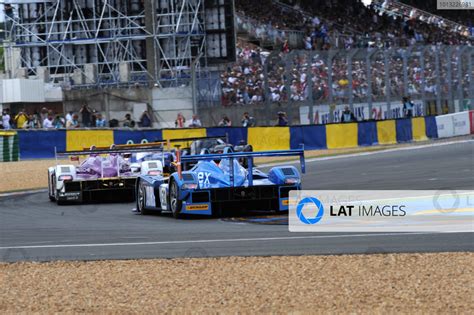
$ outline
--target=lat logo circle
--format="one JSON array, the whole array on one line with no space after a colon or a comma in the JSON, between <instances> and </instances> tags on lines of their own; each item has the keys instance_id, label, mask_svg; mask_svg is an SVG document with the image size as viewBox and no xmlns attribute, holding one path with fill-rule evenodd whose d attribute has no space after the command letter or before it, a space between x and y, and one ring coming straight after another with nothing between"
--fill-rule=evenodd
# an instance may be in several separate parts
<instances>
[{"instance_id":1,"label":"lat logo circle","mask_svg":"<svg viewBox=\"0 0 474 315\"><path fill-rule=\"evenodd\" d=\"M324 214L324 208L322 203L319 199L312 197L306 197L299 202L296 209L296 214L300 221L305 224L312 225L318 223L322 218ZM317 210L314 217L306 217L303 213L303 208L309 204L314 204Z\"/></svg>"}]
</instances>

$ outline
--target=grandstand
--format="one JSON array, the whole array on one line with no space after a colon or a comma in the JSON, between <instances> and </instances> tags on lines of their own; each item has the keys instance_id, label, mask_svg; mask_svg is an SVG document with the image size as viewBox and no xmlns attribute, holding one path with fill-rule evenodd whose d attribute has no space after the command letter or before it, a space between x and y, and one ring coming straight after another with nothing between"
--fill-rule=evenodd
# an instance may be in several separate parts
<instances>
[{"instance_id":1,"label":"grandstand","mask_svg":"<svg viewBox=\"0 0 474 315\"><path fill-rule=\"evenodd\" d=\"M367 6L361 2L341 0L335 1L279 1L265 0L257 2L243 0L236 3L239 38L236 64L229 67L221 76L222 92L222 106L240 105L240 112L253 111L258 118L272 124L273 117L267 118L269 112L275 113L282 108L289 111L294 123L325 123L337 120L342 109L348 104L360 120L379 118L398 118L403 117L401 99L409 95L416 105L419 115L436 114L461 110L472 106L474 98L472 65L473 61L473 38L472 27L408 5L398 1L375 1ZM231 115L233 120L241 118L231 106L218 112L214 111L216 121L223 112Z\"/></svg>"}]
</instances>

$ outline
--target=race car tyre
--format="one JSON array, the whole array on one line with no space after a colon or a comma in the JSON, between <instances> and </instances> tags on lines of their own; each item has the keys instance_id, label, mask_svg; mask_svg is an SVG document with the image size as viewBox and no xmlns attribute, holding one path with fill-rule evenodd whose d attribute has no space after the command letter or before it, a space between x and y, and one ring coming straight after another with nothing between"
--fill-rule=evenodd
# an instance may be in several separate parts
<instances>
[{"instance_id":1,"label":"race car tyre","mask_svg":"<svg viewBox=\"0 0 474 315\"><path fill-rule=\"evenodd\" d=\"M170 186L169 199L170 208L172 212L174 218L179 218L180 216L180 210L182 207L182 202L183 201L179 200L178 193L178 186L176 182L177 181L171 180Z\"/></svg>"},{"instance_id":2,"label":"race car tyre","mask_svg":"<svg viewBox=\"0 0 474 315\"><path fill-rule=\"evenodd\" d=\"M144 186L139 181L137 195L136 202L137 200L137 210L139 211L141 215L146 215L150 214L150 211L146 209L146 191Z\"/></svg>"},{"instance_id":3,"label":"race car tyre","mask_svg":"<svg viewBox=\"0 0 474 315\"><path fill-rule=\"evenodd\" d=\"M53 184L51 180L51 177L48 172L48 192L49 200L52 202L56 201L56 200L55 196L50 194L51 190L52 190L52 186Z\"/></svg>"}]
</instances>

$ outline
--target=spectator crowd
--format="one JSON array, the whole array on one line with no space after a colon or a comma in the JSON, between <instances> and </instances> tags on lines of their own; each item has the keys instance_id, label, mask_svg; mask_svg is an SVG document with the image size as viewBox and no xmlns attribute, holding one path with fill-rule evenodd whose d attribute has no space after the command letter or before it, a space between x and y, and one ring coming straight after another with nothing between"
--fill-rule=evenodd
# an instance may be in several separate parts
<instances>
[{"instance_id":1,"label":"spectator crowd","mask_svg":"<svg viewBox=\"0 0 474 315\"><path fill-rule=\"evenodd\" d=\"M365 58L370 49L361 55L354 56L349 65L344 50L340 51L329 66L328 60L319 53L310 58L308 54L297 54L288 66L287 55L289 49L286 43L282 43L282 48L269 52L256 45L241 40L237 46L237 61L226 69L221 75L222 99L223 106L255 104L267 101L274 102L299 101L308 100L311 94L314 101L328 102L330 94L334 103L347 103L351 98L354 102L375 101L383 101L390 97L398 98L403 95L434 97L440 93L448 94L449 86L458 93L458 85L465 94L469 87L469 76L458 77L459 57L455 50L441 49L440 56L440 66L437 71L434 46L443 45L472 45L472 38L448 28L439 20L423 18L422 14L395 14L387 9L389 1L379 1L367 7L360 1L339 0L333 1L321 0L303 1L285 0L286 6L278 5L275 1L267 0L257 1L243 0L235 3L239 12L265 25L270 25L277 29L292 29L305 31L304 46L307 50L323 50L331 47L334 42L333 36L338 33L345 49L370 47L401 47L412 50L405 67L403 60L404 51L399 48L395 48L387 60L381 52L374 55L369 64ZM419 49L418 43L430 48L423 50ZM268 67L265 72L264 65L268 59ZM350 65L352 78L348 75ZM447 75L451 72L451 78Z\"/></svg>"},{"instance_id":2,"label":"spectator crowd","mask_svg":"<svg viewBox=\"0 0 474 315\"><path fill-rule=\"evenodd\" d=\"M90 107L85 103L77 113L71 111L63 115L53 111L44 107L38 112L28 113L26 109L22 109L16 113L11 113L10 109L6 108L1 112L0 125L0 129L64 129L87 128L109 128L124 127L128 128L141 127L152 127L152 120L147 111L144 111L137 122L132 119L131 114L127 113L123 120L112 119L108 122L103 115Z\"/></svg>"}]
</instances>

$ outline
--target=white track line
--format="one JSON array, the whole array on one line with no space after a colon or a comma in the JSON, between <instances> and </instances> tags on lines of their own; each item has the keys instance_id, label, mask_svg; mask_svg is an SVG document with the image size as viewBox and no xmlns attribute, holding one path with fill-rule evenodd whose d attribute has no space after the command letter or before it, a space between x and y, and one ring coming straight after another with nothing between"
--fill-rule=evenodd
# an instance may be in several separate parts
<instances>
[{"instance_id":1,"label":"white track line","mask_svg":"<svg viewBox=\"0 0 474 315\"><path fill-rule=\"evenodd\" d=\"M439 143L425 144L421 145L404 147L394 148L369 152L363 152L347 154L343 154L334 156L322 157L310 158L305 160L306 163L339 159L355 157L366 156L381 154L400 151L418 150L444 146L458 144L469 143L474 142L473 138L468 140L451 141ZM284 164L295 164L300 162L294 159L294 161L278 162L259 165L257 167L269 167L276 166Z\"/></svg>"},{"instance_id":2,"label":"white track line","mask_svg":"<svg viewBox=\"0 0 474 315\"><path fill-rule=\"evenodd\" d=\"M299 240L306 239L316 239L339 238L366 237L394 236L417 235L423 235L465 233L472 233L472 229L468 231L444 232L435 233L431 232L390 233L353 234L331 235L304 236L286 237L251 238L225 239L194 240L174 241L141 242L117 243L75 244L38 245L12 246L0 247L0 250L17 249L34 249L57 248L97 247L122 246L164 245L177 244L215 243L230 242L246 242L269 241Z\"/></svg>"},{"instance_id":3,"label":"white track line","mask_svg":"<svg viewBox=\"0 0 474 315\"><path fill-rule=\"evenodd\" d=\"M44 188L43 189L25 190L24 191L12 192L4 193L0 193L0 197L18 196L35 193L43 193L48 191L48 189Z\"/></svg>"}]
</instances>

